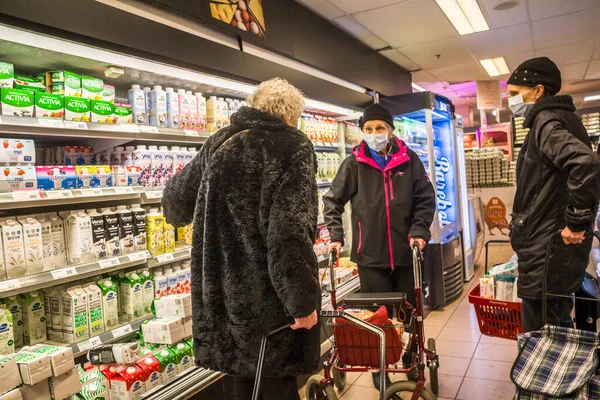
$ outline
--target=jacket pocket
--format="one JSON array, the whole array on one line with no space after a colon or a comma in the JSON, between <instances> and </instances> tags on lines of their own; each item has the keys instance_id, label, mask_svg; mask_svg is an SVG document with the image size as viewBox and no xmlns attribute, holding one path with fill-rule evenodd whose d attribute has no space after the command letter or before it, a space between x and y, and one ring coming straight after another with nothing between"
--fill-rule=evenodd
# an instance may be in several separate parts
<instances>
[{"instance_id":1,"label":"jacket pocket","mask_svg":"<svg viewBox=\"0 0 600 400\"><path fill-rule=\"evenodd\" d=\"M358 221L358 236L359 234L358 242L357 253L360 253L362 249L362 226L360 221Z\"/></svg>"},{"instance_id":2,"label":"jacket pocket","mask_svg":"<svg viewBox=\"0 0 600 400\"><path fill-rule=\"evenodd\" d=\"M527 233L528 229L527 220L529 216L528 214L518 213L512 213L512 219L510 223L510 231L509 236L511 239L511 243L512 247L515 251L526 246L530 238Z\"/></svg>"}]
</instances>

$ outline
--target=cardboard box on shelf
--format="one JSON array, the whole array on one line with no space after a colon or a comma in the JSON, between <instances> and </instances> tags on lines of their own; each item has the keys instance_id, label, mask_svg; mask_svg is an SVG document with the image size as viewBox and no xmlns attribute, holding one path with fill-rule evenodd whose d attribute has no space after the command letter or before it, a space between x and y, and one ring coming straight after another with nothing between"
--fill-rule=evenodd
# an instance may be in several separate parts
<instances>
[{"instance_id":1,"label":"cardboard box on shelf","mask_svg":"<svg viewBox=\"0 0 600 400\"><path fill-rule=\"evenodd\" d=\"M60 94L67 96L82 97L81 76L68 71L51 71L46 73L46 80L45 82L47 87L51 93Z\"/></svg>"},{"instance_id":2,"label":"cardboard box on shelf","mask_svg":"<svg viewBox=\"0 0 600 400\"><path fill-rule=\"evenodd\" d=\"M0 395L0 400L23 400L21 389L17 388L18 389L11 390L11 391L4 394ZM36 400L38 400L37 397ZM42 400L44 399L39 399Z\"/></svg>"},{"instance_id":3,"label":"cardboard box on shelf","mask_svg":"<svg viewBox=\"0 0 600 400\"><path fill-rule=\"evenodd\" d=\"M27 90L33 92L46 92L46 87L37 79L35 77L22 75L14 75L13 86L16 90L17 89Z\"/></svg>"},{"instance_id":4,"label":"cardboard box on shelf","mask_svg":"<svg viewBox=\"0 0 600 400\"><path fill-rule=\"evenodd\" d=\"M51 400L52 398L50 393L50 389L48 381L44 380L34 385L23 385L21 388L23 400Z\"/></svg>"},{"instance_id":5,"label":"cardboard box on shelf","mask_svg":"<svg viewBox=\"0 0 600 400\"><path fill-rule=\"evenodd\" d=\"M2 168L2 172L0 175L0 192L7 192L20 190L35 189L37 186L37 176L35 167L31 166L6 166Z\"/></svg>"},{"instance_id":6,"label":"cardboard box on shelf","mask_svg":"<svg viewBox=\"0 0 600 400\"><path fill-rule=\"evenodd\" d=\"M38 345L27 347L22 350L24 352L46 355L50 357L50 362L53 376L59 376L75 368L75 366L72 348L68 347L60 347L52 345L42 344L38 344Z\"/></svg>"},{"instance_id":7,"label":"cardboard box on shelf","mask_svg":"<svg viewBox=\"0 0 600 400\"><path fill-rule=\"evenodd\" d=\"M14 79L14 66L12 63L0 62L0 88L12 88Z\"/></svg>"},{"instance_id":8,"label":"cardboard box on shelf","mask_svg":"<svg viewBox=\"0 0 600 400\"><path fill-rule=\"evenodd\" d=\"M33 140L13 139L6 139L0 139L2 146L0 149L0 164L33 164L35 161L35 148Z\"/></svg>"},{"instance_id":9,"label":"cardboard box on shelf","mask_svg":"<svg viewBox=\"0 0 600 400\"><path fill-rule=\"evenodd\" d=\"M64 100L65 108L65 112L64 119L67 121L86 122L90 122L91 107L90 100L77 97L65 96Z\"/></svg>"},{"instance_id":10,"label":"cardboard box on shelf","mask_svg":"<svg viewBox=\"0 0 600 400\"><path fill-rule=\"evenodd\" d=\"M35 385L35 384L43 381L52 376L52 370L49 356L40 354L26 353L15 353L15 360L18 366L23 382L28 385Z\"/></svg>"},{"instance_id":11,"label":"cardboard box on shelf","mask_svg":"<svg viewBox=\"0 0 600 400\"><path fill-rule=\"evenodd\" d=\"M51 397L56 400L61 399L66 399L70 396L74 395L81 391L81 384L79 380L79 374L77 369L74 368L68 372L57 377L51 377L48 381L50 387Z\"/></svg>"},{"instance_id":12,"label":"cardboard box on shelf","mask_svg":"<svg viewBox=\"0 0 600 400\"><path fill-rule=\"evenodd\" d=\"M38 118L63 119L64 115L64 95L46 93L42 92L35 92L35 116Z\"/></svg>"},{"instance_id":13,"label":"cardboard box on shelf","mask_svg":"<svg viewBox=\"0 0 600 400\"><path fill-rule=\"evenodd\" d=\"M186 337L184 322L182 318L158 318L142 323L142 331L145 342L159 344L174 344L182 340Z\"/></svg>"},{"instance_id":14,"label":"cardboard box on shelf","mask_svg":"<svg viewBox=\"0 0 600 400\"><path fill-rule=\"evenodd\" d=\"M193 320L191 316L189 317L185 317L184 320L184 324L185 336L188 337L192 337L193 335Z\"/></svg>"},{"instance_id":15,"label":"cardboard box on shelf","mask_svg":"<svg viewBox=\"0 0 600 400\"><path fill-rule=\"evenodd\" d=\"M17 364L14 358L5 356L0 356L0 393L4 393L9 391L21 385L22 381Z\"/></svg>"},{"instance_id":16,"label":"cardboard box on shelf","mask_svg":"<svg viewBox=\"0 0 600 400\"><path fill-rule=\"evenodd\" d=\"M155 313L156 317L178 317L183 318L192 316L192 309L191 294L176 294L174 295L170 295L154 300Z\"/></svg>"},{"instance_id":17,"label":"cardboard box on shelf","mask_svg":"<svg viewBox=\"0 0 600 400\"><path fill-rule=\"evenodd\" d=\"M29 117L33 117L34 109L34 93L27 90L18 89L2 88L0 91L0 98L1 114L6 116Z\"/></svg>"}]
</instances>

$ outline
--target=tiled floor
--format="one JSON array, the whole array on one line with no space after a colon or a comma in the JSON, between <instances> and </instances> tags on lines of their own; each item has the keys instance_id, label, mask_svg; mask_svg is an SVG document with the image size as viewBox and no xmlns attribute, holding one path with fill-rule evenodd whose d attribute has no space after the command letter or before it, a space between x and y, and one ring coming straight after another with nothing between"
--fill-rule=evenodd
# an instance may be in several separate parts
<instances>
[{"instance_id":1,"label":"tiled floor","mask_svg":"<svg viewBox=\"0 0 600 400\"><path fill-rule=\"evenodd\" d=\"M432 312L425 320L425 328L426 338L436 338L437 351L440 356L439 381L439 400L449 399L472 400L508 400L514 397L514 386L510 380L509 373L518 352L515 341L483 336L479 332L476 316L472 305L468 301L467 292L483 272L484 255L482 254L476 274L472 281L466 284L462 297L442 310ZM343 392L336 391L340 400L378 400L379 393L374 389L370 373L348 373L347 384ZM490 246L490 266L508 260L512 254L509 246ZM391 376L392 381L403 380L404 376ZM304 387L300 392L301 399L305 398Z\"/></svg>"}]
</instances>

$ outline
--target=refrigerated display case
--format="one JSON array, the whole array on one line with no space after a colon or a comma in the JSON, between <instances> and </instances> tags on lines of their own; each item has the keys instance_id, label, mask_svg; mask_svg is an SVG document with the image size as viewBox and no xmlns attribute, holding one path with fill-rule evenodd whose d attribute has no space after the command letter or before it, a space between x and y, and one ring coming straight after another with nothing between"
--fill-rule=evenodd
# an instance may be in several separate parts
<instances>
[{"instance_id":1,"label":"refrigerated display case","mask_svg":"<svg viewBox=\"0 0 600 400\"><path fill-rule=\"evenodd\" d=\"M430 179L435 189L437 198L437 207L434 221L431 228L432 238L425 252L424 280L423 285L426 305L434 308L444 306L461 295L463 288L463 242L461 235L463 228L461 200L466 202L466 190L461 190L460 180L464 178L464 172L460 172L461 159L457 153L457 136L455 132L454 107L449 99L431 92L419 92L382 98L380 103L390 109L395 121L395 133L402 139L417 153L429 174Z\"/></svg>"}]
</instances>

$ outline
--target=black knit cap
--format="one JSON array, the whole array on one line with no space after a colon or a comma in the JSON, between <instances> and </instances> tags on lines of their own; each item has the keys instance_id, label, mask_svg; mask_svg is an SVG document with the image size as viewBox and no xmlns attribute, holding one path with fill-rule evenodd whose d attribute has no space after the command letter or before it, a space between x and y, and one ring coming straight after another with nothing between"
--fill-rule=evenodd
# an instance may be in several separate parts
<instances>
[{"instance_id":1,"label":"black knit cap","mask_svg":"<svg viewBox=\"0 0 600 400\"><path fill-rule=\"evenodd\" d=\"M363 115L359 120L359 125L362 131L363 126L367 121L376 120L381 120L389 124L392 128L394 127L393 118L390 111L385 107L380 104L376 103L369 106L364 110Z\"/></svg>"},{"instance_id":2,"label":"black knit cap","mask_svg":"<svg viewBox=\"0 0 600 400\"><path fill-rule=\"evenodd\" d=\"M557 66L553 61L546 57L538 57L526 61L518 66L508 79L507 83L521 86L534 87L541 84L550 95L554 95L561 90L562 82L561 73Z\"/></svg>"}]
</instances>

